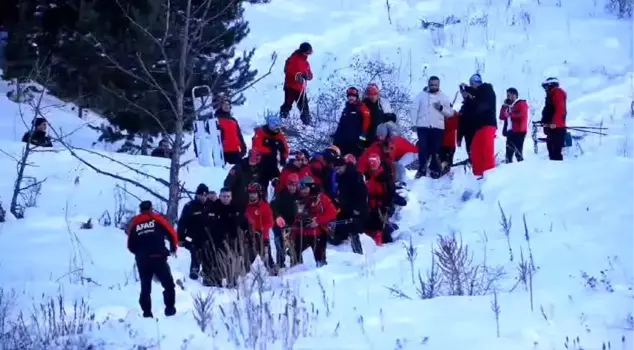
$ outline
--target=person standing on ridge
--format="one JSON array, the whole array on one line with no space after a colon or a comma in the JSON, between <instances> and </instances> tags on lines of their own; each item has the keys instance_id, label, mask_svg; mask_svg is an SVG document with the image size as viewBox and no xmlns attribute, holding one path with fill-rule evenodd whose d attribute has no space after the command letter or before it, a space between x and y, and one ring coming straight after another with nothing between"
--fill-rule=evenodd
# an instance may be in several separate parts
<instances>
[{"instance_id":1,"label":"person standing on ridge","mask_svg":"<svg viewBox=\"0 0 634 350\"><path fill-rule=\"evenodd\" d=\"M523 160L523 147L525 138L527 131L529 113L527 101L519 99L517 89L510 87L507 91L507 97L503 105L500 110L500 114L499 119L504 121L503 134L506 138L506 150L505 157L506 163L511 163L514 155L519 163Z\"/></svg>"},{"instance_id":2,"label":"person standing on ridge","mask_svg":"<svg viewBox=\"0 0 634 350\"><path fill-rule=\"evenodd\" d=\"M566 108L567 93L559 86L559 82L557 78L552 77L545 80L542 84L542 86L546 92L546 98L542 113L542 117L541 122L544 127L544 132L547 137L547 147L550 160L563 161L563 156L562 152L564 144L566 131L566 126L567 106Z\"/></svg>"},{"instance_id":3,"label":"person standing on ridge","mask_svg":"<svg viewBox=\"0 0 634 350\"><path fill-rule=\"evenodd\" d=\"M471 142L469 157L472 164L473 174L479 179L483 178L484 172L495 167L495 147L494 143L497 129L496 109L496 96L493 87L490 83L484 83L480 75L476 73L469 80L469 86L461 84L461 91L466 91L468 96L465 101L467 104L467 99L471 99L473 104L473 109L470 115L461 115L460 123L467 119L473 131L473 138Z\"/></svg>"},{"instance_id":4,"label":"person standing on ridge","mask_svg":"<svg viewBox=\"0 0 634 350\"><path fill-rule=\"evenodd\" d=\"M418 150L419 168L415 178L419 178L427 175L427 164L431 157L431 161L429 167L431 178L440 178L441 168L440 154L443 141L444 132L445 126L445 119L453 117L454 113L449 99L445 93L440 90L440 79L435 76L431 76L428 80L427 85L414 101L411 111L410 118L418 137Z\"/></svg>"},{"instance_id":5,"label":"person standing on ridge","mask_svg":"<svg viewBox=\"0 0 634 350\"><path fill-rule=\"evenodd\" d=\"M307 81L312 80L313 76L308 59L313 52L312 46L308 43L304 41L299 48L292 53L290 57L286 60L284 70L285 75L284 86L284 102L280 108L280 114L282 118L288 118L290 112L294 101L300 111L300 119L304 125L309 125L311 121L310 113L306 91Z\"/></svg>"},{"instance_id":6,"label":"person standing on ridge","mask_svg":"<svg viewBox=\"0 0 634 350\"><path fill-rule=\"evenodd\" d=\"M225 163L233 165L240 163L243 157L246 155L247 149L238 121L232 116L231 109L231 102L228 97L224 96L220 99L218 108L215 112L215 117L217 118L219 131L220 131Z\"/></svg>"},{"instance_id":7,"label":"person standing on ridge","mask_svg":"<svg viewBox=\"0 0 634 350\"><path fill-rule=\"evenodd\" d=\"M141 287L139 302L145 318L153 318L151 303L151 289L153 276L157 277L164 289L163 294L166 316L171 316L176 313L175 304L175 285L167 259L170 254L175 255L177 251L178 241L177 233L163 216L153 211L152 202L145 200L139 204L140 214L132 218L126 230L128 250L135 256ZM165 240L169 241L169 251L165 245Z\"/></svg>"},{"instance_id":8,"label":"person standing on ridge","mask_svg":"<svg viewBox=\"0 0 634 350\"><path fill-rule=\"evenodd\" d=\"M364 149L368 146L366 136L370 126L371 118L370 111L366 105L360 101L359 93L358 89L354 87L350 87L347 91L347 100L344 108L341 114L337 128L333 136L333 144L340 148L342 154L351 154L358 158L361 155Z\"/></svg>"}]
</instances>

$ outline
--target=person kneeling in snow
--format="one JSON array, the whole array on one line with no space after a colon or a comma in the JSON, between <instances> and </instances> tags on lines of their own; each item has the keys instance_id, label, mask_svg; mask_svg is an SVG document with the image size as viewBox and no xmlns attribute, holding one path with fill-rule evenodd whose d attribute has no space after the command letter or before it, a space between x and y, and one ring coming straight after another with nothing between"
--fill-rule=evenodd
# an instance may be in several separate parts
<instances>
[{"instance_id":1,"label":"person kneeling in snow","mask_svg":"<svg viewBox=\"0 0 634 350\"><path fill-rule=\"evenodd\" d=\"M309 247L312 247L315 261L318 267L325 265L327 263L326 254L327 239L329 227L329 223L336 220L337 211L331 200L323 193L310 176L306 176L300 180L300 197L297 208L297 215L294 221L291 232L294 243L295 253L294 259L296 263L302 263L302 252Z\"/></svg>"},{"instance_id":2,"label":"person kneeling in snow","mask_svg":"<svg viewBox=\"0 0 634 350\"><path fill-rule=\"evenodd\" d=\"M389 164L394 173L393 174L395 182L400 184L404 182L406 177L406 166L415 161L418 150L416 146L403 137L396 134L396 125L391 122L380 124L377 128L377 141L372 144L363 154L359 159L358 164L358 168L364 175L368 170L368 160L371 155L375 154L381 156L381 161Z\"/></svg>"},{"instance_id":3,"label":"person kneeling in snow","mask_svg":"<svg viewBox=\"0 0 634 350\"><path fill-rule=\"evenodd\" d=\"M273 271L274 264L270 244L270 232L273 227L273 213L269 204L261 198L262 189L259 183L250 183L247 188L249 199L249 203L246 209L245 216L249 226L249 232L245 238L245 252L247 252L247 257L246 261L248 269L258 254L269 271Z\"/></svg>"},{"instance_id":4,"label":"person kneeling in snow","mask_svg":"<svg viewBox=\"0 0 634 350\"><path fill-rule=\"evenodd\" d=\"M151 295L151 288L153 276L157 277L164 289L163 293L165 308L164 312L167 317L176 314L175 303L175 285L167 259L170 253L174 256L177 252L178 240L177 233L164 217L153 211L151 201L144 201L139 204L140 214L133 217L126 231L128 237L127 244L128 250L134 254L141 286L139 302L145 318L152 318ZM169 240L170 250L165 247L165 240Z\"/></svg>"},{"instance_id":5,"label":"person kneeling in snow","mask_svg":"<svg viewBox=\"0 0 634 350\"><path fill-rule=\"evenodd\" d=\"M378 155L371 155L368 161L367 185L369 209L369 217L366 223L366 234L374 239L377 245L381 245L392 241L389 222L388 221L393 211L392 204L394 200L395 189L389 167L386 162L382 162Z\"/></svg>"},{"instance_id":6,"label":"person kneeling in snow","mask_svg":"<svg viewBox=\"0 0 634 350\"><path fill-rule=\"evenodd\" d=\"M33 129L30 131L28 131L23 135L22 142L30 144L34 146L45 147L53 147L51 139L47 134L48 121L44 118L38 117L33 122Z\"/></svg>"}]
</instances>

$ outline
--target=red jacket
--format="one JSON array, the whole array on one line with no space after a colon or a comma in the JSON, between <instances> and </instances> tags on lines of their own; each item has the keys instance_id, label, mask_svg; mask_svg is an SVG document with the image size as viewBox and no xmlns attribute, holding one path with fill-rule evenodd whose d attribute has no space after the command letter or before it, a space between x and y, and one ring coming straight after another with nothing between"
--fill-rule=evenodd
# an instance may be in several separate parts
<instances>
[{"instance_id":1,"label":"red jacket","mask_svg":"<svg viewBox=\"0 0 634 350\"><path fill-rule=\"evenodd\" d=\"M418 151L417 147L402 136L394 135L390 137L389 153L383 152L384 141L376 141L369 146L362 154L357 163L357 168L360 172L365 174L369 169L368 166L368 160L371 155L375 154L380 156L381 160L390 163L390 164L401 159L405 154L412 153L417 153Z\"/></svg>"},{"instance_id":2,"label":"red jacket","mask_svg":"<svg viewBox=\"0 0 634 350\"><path fill-rule=\"evenodd\" d=\"M252 141L252 148L263 156L271 155L276 153L273 153L273 148L269 145L273 142L279 142L283 147L282 153L281 155L284 159L288 159L289 153L289 149L286 138L285 134L282 132L274 133L270 132L264 127L258 127L255 131Z\"/></svg>"},{"instance_id":3,"label":"red jacket","mask_svg":"<svg viewBox=\"0 0 634 350\"><path fill-rule=\"evenodd\" d=\"M547 92L546 101L542 113L542 123L547 124L555 124L556 127L561 128L566 127L567 103L567 93L560 87L554 87Z\"/></svg>"},{"instance_id":4,"label":"red jacket","mask_svg":"<svg viewBox=\"0 0 634 350\"><path fill-rule=\"evenodd\" d=\"M366 184L368 192L368 200L370 209L375 209L380 208L389 204L386 201L386 197L388 193L385 178L384 170L382 167L375 171L371 171L368 175Z\"/></svg>"},{"instance_id":5,"label":"red jacket","mask_svg":"<svg viewBox=\"0 0 634 350\"><path fill-rule=\"evenodd\" d=\"M457 144L457 133L459 122L460 114L457 112L455 112L452 118L445 118L445 126L443 138L443 142L442 146L455 149Z\"/></svg>"},{"instance_id":6,"label":"red jacket","mask_svg":"<svg viewBox=\"0 0 634 350\"><path fill-rule=\"evenodd\" d=\"M529 115L528 110L528 103L524 100L517 100L509 106L505 104L501 106L499 119L511 123L511 130L516 133L526 133Z\"/></svg>"},{"instance_id":7,"label":"red jacket","mask_svg":"<svg viewBox=\"0 0 634 350\"><path fill-rule=\"evenodd\" d=\"M337 209L327 195L319 193L315 201L309 198L303 199L304 207L304 213L298 212L296 219L293 226L293 234L301 234L305 236L311 236L315 237L328 230L327 224L337 219ZM303 218L315 219L317 226L312 228L304 226Z\"/></svg>"},{"instance_id":8,"label":"red jacket","mask_svg":"<svg viewBox=\"0 0 634 350\"><path fill-rule=\"evenodd\" d=\"M249 203L246 209L245 216L249 225L250 232L260 232L263 239L268 240L270 237L270 231L273 227L274 223L273 214L271 207L266 201L260 200L254 203Z\"/></svg>"},{"instance_id":9,"label":"red jacket","mask_svg":"<svg viewBox=\"0 0 634 350\"><path fill-rule=\"evenodd\" d=\"M322 181L324 170L326 166L323 156L318 156L313 159L311 159L308 165L309 170L309 174L317 185L323 185L323 181Z\"/></svg>"},{"instance_id":10,"label":"red jacket","mask_svg":"<svg viewBox=\"0 0 634 350\"><path fill-rule=\"evenodd\" d=\"M241 132L240 127L236 119L230 115L226 115L223 113L216 113L217 117L219 129L220 129L223 147L223 151L227 153L235 152L242 153L246 153L246 145Z\"/></svg>"},{"instance_id":11,"label":"red jacket","mask_svg":"<svg viewBox=\"0 0 634 350\"><path fill-rule=\"evenodd\" d=\"M296 168L292 163L284 167L280 174L278 184L274 191L278 192L287 187L288 179L289 175L293 174L297 174L297 175L300 180L306 176L310 176L314 178L311 171L310 167L307 165L300 168Z\"/></svg>"},{"instance_id":12,"label":"red jacket","mask_svg":"<svg viewBox=\"0 0 634 350\"><path fill-rule=\"evenodd\" d=\"M298 75L305 74L308 78L308 80L312 80L313 76L309 63L305 54L296 51L287 59L285 65L284 69L285 77L284 88L289 89L300 92L304 89L303 83L298 81Z\"/></svg>"}]
</instances>

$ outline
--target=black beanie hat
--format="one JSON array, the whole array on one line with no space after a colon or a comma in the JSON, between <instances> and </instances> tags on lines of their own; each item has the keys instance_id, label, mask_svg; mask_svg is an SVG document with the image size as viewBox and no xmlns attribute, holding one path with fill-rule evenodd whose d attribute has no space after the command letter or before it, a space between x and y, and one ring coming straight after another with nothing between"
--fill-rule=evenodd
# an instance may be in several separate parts
<instances>
[{"instance_id":1,"label":"black beanie hat","mask_svg":"<svg viewBox=\"0 0 634 350\"><path fill-rule=\"evenodd\" d=\"M202 184L199 184L196 190L196 195L205 195L209 193L209 191L208 187L204 184L200 183Z\"/></svg>"},{"instance_id":2,"label":"black beanie hat","mask_svg":"<svg viewBox=\"0 0 634 350\"><path fill-rule=\"evenodd\" d=\"M41 117L37 117L33 122L34 127L37 127L42 124L48 121L46 119Z\"/></svg>"},{"instance_id":3,"label":"black beanie hat","mask_svg":"<svg viewBox=\"0 0 634 350\"><path fill-rule=\"evenodd\" d=\"M300 44L298 51L302 53L305 53L310 52L313 50L311 44L307 42L304 42Z\"/></svg>"},{"instance_id":4,"label":"black beanie hat","mask_svg":"<svg viewBox=\"0 0 634 350\"><path fill-rule=\"evenodd\" d=\"M152 209L152 202L148 200L144 200L146 201L142 201L139 205L139 210L143 212L144 211L148 211Z\"/></svg>"}]
</instances>

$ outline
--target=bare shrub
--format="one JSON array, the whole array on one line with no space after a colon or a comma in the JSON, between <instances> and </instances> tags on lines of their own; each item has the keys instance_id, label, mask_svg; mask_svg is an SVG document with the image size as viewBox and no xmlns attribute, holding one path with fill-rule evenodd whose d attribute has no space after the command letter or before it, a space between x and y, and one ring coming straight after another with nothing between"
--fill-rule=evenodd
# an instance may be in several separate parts
<instances>
[{"instance_id":1,"label":"bare shrub","mask_svg":"<svg viewBox=\"0 0 634 350\"><path fill-rule=\"evenodd\" d=\"M633 13L632 2L631 0L607 0L605 7L608 12L616 15L620 18L631 18Z\"/></svg>"},{"instance_id":2,"label":"bare shrub","mask_svg":"<svg viewBox=\"0 0 634 350\"><path fill-rule=\"evenodd\" d=\"M34 350L59 348L64 349L93 349L94 345L87 336L95 325L93 312L84 299L73 300L70 309L62 293L55 297L44 297L39 301L35 301L30 311L20 311L15 314L16 296L15 291L7 292L0 288L0 348L8 349Z\"/></svg>"},{"instance_id":3,"label":"bare shrub","mask_svg":"<svg viewBox=\"0 0 634 350\"><path fill-rule=\"evenodd\" d=\"M125 230L129 222L136 213L134 210L130 209L130 201L128 193L130 193L124 187L117 185L114 191L115 200L114 219L114 226L120 229Z\"/></svg>"},{"instance_id":4,"label":"bare shrub","mask_svg":"<svg viewBox=\"0 0 634 350\"><path fill-rule=\"evenodd\" d=\"M456 233L454 232L449 235L445 236L440 235L433 253L438 260L438 266L444 280L445 294L458 296L467 295L485 295L490 293L494 288L496 283L504 274L503 268L499 267L491 269L485 264L474 264L473 259L473 255L470 251L468 245L463 244L462 240L456 238Z\"/></svg>"},{"instance_id":5,"label":"bare shrub","mask_svg":"<svg viewBox=\"0 0 634 350\"><path fill-rule=\"evenodd\" d=\"M313 125L305 126L296 118L289 118L285 123L290 147L320 150L332 144L331 136L336 129L340 115L346 100L345 91L352 86L356 87L362 92L369 83L377 83L380 88L381 99L389 102L392 112L396 114L400 133L408 132L410 124L407 117L411 102L409 88L401 83L402 67L379 58L369 58L365 56L355 56L350 64L343 68L336 69L322 81L324 88L319 89L316 95L310 97L311 112L313 116ZM275 112L268 111L267 114Z\"/></svg>"},{"instance_id":6,"label":"bare shrub","mask_svg":"<svg viewBox=\"0 0 634 350\"><path fill-rule=\"evenodd\" d=\"M0 223L1 223L5 222L6 218L6 212L4 208L3 209L2 204L0 201Z\"/></svg>"},{"instance_id":7,"label":"bare shrub","mask_svg":"<svg viewBox=\"0 0 634 350\"><path fill-rule=\"evenodd\" d=\"M318 321L319 312L314 304L305 302L290 285L286 284L281 292L271 294L263 292L262 279L252 279L249 283L246 278L239 277L236 300L227 306L219 306L219 316L229 336L228 340L238 348L245 349L266 349L274 345L280 346L284 349L293 349L298 339L315 335L315 327Z\"/></svg>"},{"instance_id":8,"label":"bare shrub","mask_svg":"<svg viewBox=\"0 0 634 350\"><path fill-rule=\"evenodd\" d=\"M213 292L209 292L204 295L200 293L194 296L193 303L193 310L194 318L197 324L203 333L205 332L210 325L213 320L213 316L214 296Z\"/></svg>"}]
</instances>

